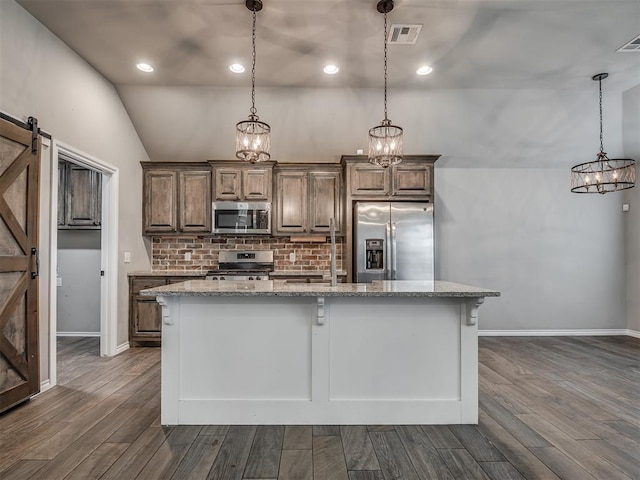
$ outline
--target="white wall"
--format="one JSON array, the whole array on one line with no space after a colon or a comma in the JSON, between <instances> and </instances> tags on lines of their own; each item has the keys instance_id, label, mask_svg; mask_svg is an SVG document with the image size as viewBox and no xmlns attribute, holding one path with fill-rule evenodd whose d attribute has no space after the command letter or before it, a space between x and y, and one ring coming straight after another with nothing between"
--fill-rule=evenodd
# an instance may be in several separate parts
<instances>
[{"instance_id":1,"label":"white wall","mask_svg":"<svg viewBox=\"0 0 640 480\"><path fill-rule=\"evenodd\" d=\"M626 192L625 200L630 204L630 210L626 216L626 232L627 314L627 328L636 332L640 332L640 185ZM623 128L624 156L640 162L640 84L634 88L623 93ZM638 180L640 180L640 165L637 165Z\"/></svg>"},{"instance_id":2,"label":"white wall","mask_svg":"<svg viewBox=\"0 0 640 480\"><path fill-rule=\"evenodd\" d=\"M118 252L132 251L132 264L120 264L118 279L118 345L128 340L127 295L127 271L149 269L149 260L141 234L141 170L139 162L149 159L114 87L12 0L1 0L0 8L0 110L23 119L33 115L38 118L40 126L61 141L120 169L119 226ZM41 279L40 329L43 335L48 335L48 313L46 309L46 293L54 276L48 275ZM41 205L49 205L50 166L44 165L41 181ZM48 379L48 363L47 338L41 336L41 380ZM50 254L46 244L41 244L41 263L47 265ZM50 212L44 208L41 226L47 225ZM50 154L43 161L50 161Z\"/></svg>"},{"instance_id":3,"label":"white wall","mask_svg":"<svg viewBox=\"0 0 640 480\"><path fill-rule=\"evenodd\" d=\"M61 283L57 288L57 334L74 333L89 333L100 334L100 306L101 234L100 230L58 230L57 271L57 276Z\"/></svg>"}]
</instances>

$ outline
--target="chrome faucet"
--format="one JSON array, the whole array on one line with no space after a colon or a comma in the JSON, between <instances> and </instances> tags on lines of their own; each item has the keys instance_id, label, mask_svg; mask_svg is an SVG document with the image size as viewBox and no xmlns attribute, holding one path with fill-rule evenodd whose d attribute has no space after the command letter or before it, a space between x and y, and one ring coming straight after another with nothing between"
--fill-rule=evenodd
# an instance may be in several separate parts
<instances>
[{"instance_id":1,"label":"chrome faucet","mask_svg":"<svg viewBox=\"0 0 640 480\"><path fill-rule=\"evenodd\" d=\"M337 286L337 280L336 257L336 249L335 236L336 230L335 223L335 219L332 217L330 220L330 228L331 250L331 286Z\"/></svg>"}]
</instances>

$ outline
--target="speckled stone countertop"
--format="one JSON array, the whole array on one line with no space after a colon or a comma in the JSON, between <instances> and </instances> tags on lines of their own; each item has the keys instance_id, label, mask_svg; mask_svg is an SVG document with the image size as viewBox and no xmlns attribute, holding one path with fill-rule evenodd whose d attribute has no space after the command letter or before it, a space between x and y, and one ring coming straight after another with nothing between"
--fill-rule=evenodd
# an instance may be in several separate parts
<instances>
[{"instance_id":1,"label":"speckled stone countertop","mask_svg":"<svg viewBox=\"0 0 640 480\"><path fill-rule=\"evenodd\" d=\"M185 282L143 290L140 295L155 296L280 296L305 297L350 297L354 296L373 297L464 297L473 298L495 296L500 296L500 292L471 286L442 281L429 282L425 281L382 281L365 284L339 284L334 287L328 284L294 284L279 280L265 281L244 281L190 280Z\"/></svg>"},{"instance_id":2,"label":"speckled stone countertop","mask_svg":"<svg viewBox=\"0 0 640 480\"><path fill-rule=\"evenodd\" d=\"M192 277L190 276L198 277L202 277L206 276L206 272L200 271L178 271L174 270L170 271L154 270L149 270L145 271L137 271L129 272L127 276L152 277Z\"/></svg>"},{"instance_id":3,"label":"speckled stone countertop","mask_svg":"<svg viewBox=\"0 0 640 480\"><path fill-rule=\"evenodd\" d=\"M127 276L152 277L188 277L192 276L197 277L201 277L206 276L207 271L179 271L173 270L169 271L155 270L148 270L146 271L137 271L129 272ZM274 278L281 277L304 277L325 278L330 280L331 276L329 271L321 271L281 270L272 272L271 272L269 276ZM338 277L346 276L346 271L342 270L337 272Z\"/></svg>"},{"instance_id":4,"label":"speckled stone countertop","mask_svg":"<svg viewBox=\"0 0 640 480\"><path fill-rule=\"evenodd\" d=\"M330 279L332 274L328 271L317 271L283 270L277 271L271 272L269 276L275 279L279 277L304 277L325 278ZM340 270L336 272L338 277L342 276L346 276L346 271Z\"/></svg>"}]
</instances>

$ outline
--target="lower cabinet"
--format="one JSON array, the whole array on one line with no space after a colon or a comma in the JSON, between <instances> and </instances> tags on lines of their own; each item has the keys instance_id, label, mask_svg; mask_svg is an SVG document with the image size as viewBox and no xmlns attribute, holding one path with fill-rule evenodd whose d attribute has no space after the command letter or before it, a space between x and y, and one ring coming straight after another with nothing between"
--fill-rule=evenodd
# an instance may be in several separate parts
<instances>
[{"instance_id":1,"label":"lower cabinet","mask_svg":"<svg viewBox=\"0 0 640 480\"><path fill-rule=\"evenodd\" d=\"M161 321L161 307L156 301L155 297L144 296L140 295L140 291L146 289L190 280L203 279L206 277L192 276L184 277L150 276L131 276L129 279L129 342L131 346L160 346L162 326Z\"/></svg>"}]
</instances>

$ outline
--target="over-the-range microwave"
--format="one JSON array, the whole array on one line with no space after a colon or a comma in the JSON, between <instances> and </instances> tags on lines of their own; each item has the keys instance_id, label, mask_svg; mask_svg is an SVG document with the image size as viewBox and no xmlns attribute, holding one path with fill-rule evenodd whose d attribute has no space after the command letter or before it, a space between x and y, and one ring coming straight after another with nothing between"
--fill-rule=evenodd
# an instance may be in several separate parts
<instances>
[{"instance_id":1,"label":"over-the-range microwave","mask_svg":"<svg viewBox=\"0 0 640 480\"><path fill-rule=\"evenodd\" d=\"M214 234L271 234L271 203L267 202L247 202L220 201L212 203L212 222Z\"/></svg>"}]
</instances>

